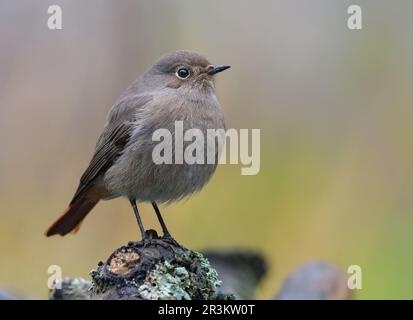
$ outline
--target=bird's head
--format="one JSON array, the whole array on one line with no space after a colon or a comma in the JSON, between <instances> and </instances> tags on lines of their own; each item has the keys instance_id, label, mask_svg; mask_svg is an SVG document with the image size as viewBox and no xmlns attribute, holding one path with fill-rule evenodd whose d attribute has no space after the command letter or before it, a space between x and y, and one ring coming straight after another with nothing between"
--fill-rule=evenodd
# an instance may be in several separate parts
<instances>
[{"instance_id":1,"label":"bird's head","mask_svg":"<svg viewBox=\"0 0 413 320\"><path fill-rule=\"evenodd\" d=\"M227 65L213 65L204 57L198 53L187 51L177 51L175 52L166 54L157 60L151 68L145 73L144 80L153 88L161 89L166 88L170 88L175 89L184 94L190 91L205 92L214 91L214 75L231 67Z\"/></svg>"}]
</instances>

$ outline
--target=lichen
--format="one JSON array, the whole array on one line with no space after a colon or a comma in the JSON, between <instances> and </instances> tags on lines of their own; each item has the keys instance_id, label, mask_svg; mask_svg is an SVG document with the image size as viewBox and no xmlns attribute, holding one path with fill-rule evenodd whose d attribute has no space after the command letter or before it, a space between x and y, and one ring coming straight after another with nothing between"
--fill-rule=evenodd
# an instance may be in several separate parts
<instances>
[{"instance_id":1,"label":"lichen","mask_svg":"<svg viewBox=\"0 0 413 320\"><path fill-rule=\"evenodd\" d=\"M217 272L211 266L206 258L199 253L189 251L182 257L182 261L172 263L168 261L164 261L160 262L156 265L155 269L148 273L143 283L138 290L143 299L156 300L189 300L194 298L211 299L216 298L215 289L221 285Z\"/></svg>"},{"instance_id":2,"label":"lichen","mask_svg":"<svg viewBox=\"0 0 413 320\"><path fill-rule=\"evenodd\" d=\"M222 285L217 273L206 257L199 253L187 249L173 241L158 238L145 242L131 243L114 251L106 262L100 262L97 268L90 272L92 280L87 293L91 299L134 299L157 300L214 300L232 298L219 292L218 287Z\"/></svg>"},{"instance_id":3,"label":"lichen","mask_svg":"<svg viewBox=\"0 0 413 320\"><path fill-rule=\"evenodd\" d=\"M89 273L92 279L92 285L90 289L90 291L92 291L96 293L103 293L110 289L113 285L113 284L110 280L105 277L102 276L96 269L92 269Z\"/></svg>"},{"instance_id":4,"label":"lichen","mask_svg":"<svg viewBox=\"0 0 413 320\"><path fill-rule=\"evenodd\" d=\"M175 267L167 261L158 263L155 267L155 269L150 272L145 279L143 284L138 289L138 291L142 297L142 298L150 300L190 300L191 298L187 291L190 284L189 274L184 267Z\"/></svg>"},{"instance_id":5,"label":"lichen","mask_svg":"<svg viewBox=\"0 0 413 320\"><path fill-rule=\"evenodd\" d=\"M63 300L69 299L74 300L86 300L90 299L89 290L91 286L91 282L87 281L82 278L76 278L72 279L68 278L65 278L58 287L56 283L56 286L51 291L49 295L52 299Z\"/></svg>"},{"instance_id":6,"label":"lichen","mask_svg":"<svg viewBox=\"0 0 413 320\"><path fill-rule=\"evenodd\" d=\"M212 267L208 259L201 254L197 252L190 251L191 255L195 257L196 261L192 256L191 259L195 260L203 269L206 273L207 279L212 285L213 288L217 288L221 286L222 285L222 281L218 278L218 274L216 270Z\"/></svg>"}]
</instances>

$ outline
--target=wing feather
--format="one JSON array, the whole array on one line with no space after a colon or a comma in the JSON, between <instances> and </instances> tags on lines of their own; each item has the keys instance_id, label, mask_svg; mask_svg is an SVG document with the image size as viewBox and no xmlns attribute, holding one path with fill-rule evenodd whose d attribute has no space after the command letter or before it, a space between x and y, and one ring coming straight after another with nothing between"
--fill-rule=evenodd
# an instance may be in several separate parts
<instances>
[{"instance_id":1,"label":"wing feather","mask_svg":"<svg viewBox=\"0 0 413 320\"><path fill-rule=\"evenodd\" d=\"M92 185L96 178L106 171L115 161L123 151L129 140L133 131L134 115L137 109L141 107L153 98L149 96L133 96L126 99L123 99L113 107L109 115L108 122L98 140L94 154L87 169L85 171L82 176L77 190L71 202L72 203L90 186Z\"/></svg>"}]
</instances>

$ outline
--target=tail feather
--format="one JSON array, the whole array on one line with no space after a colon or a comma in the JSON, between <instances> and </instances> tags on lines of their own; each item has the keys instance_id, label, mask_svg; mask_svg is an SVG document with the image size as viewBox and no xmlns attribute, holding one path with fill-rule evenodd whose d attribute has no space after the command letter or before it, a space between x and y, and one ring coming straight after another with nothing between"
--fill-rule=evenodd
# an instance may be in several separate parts
<instances>
[{"instance_id":1,"label":"tail feather","mask_svg":"<svg viewBox=\"0 0 413 320\"><path fill-rule=\"evenodd\" d=\"M81 223L86 216L93 208L97 204L101 198L102 194L99 189L95 187L91 187L78 197L75 198L70 204L60 217L49 227L45 233L47 237L57 234L63 236L71 232L75 233L79 228Z\"/></svg>"}]
</instances>

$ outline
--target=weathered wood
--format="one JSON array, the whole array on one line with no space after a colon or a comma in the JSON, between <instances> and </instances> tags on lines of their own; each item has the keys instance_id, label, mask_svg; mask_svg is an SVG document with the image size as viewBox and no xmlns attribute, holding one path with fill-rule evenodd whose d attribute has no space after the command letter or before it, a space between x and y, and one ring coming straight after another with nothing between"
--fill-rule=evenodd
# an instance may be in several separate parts
<instances>
[{"instance_id":1,"label":"weathered wood","mask_svg":"<svg viewBox=\"0 0 413 320\"><path fill-rule=\"evenodd\" d=\"M254 299L256 289L267 270L265 259L261 255L243 250L221 251L208 251L203 254L192 251L183 247L171 238L159 238L154 230L147 230L149 239L145 241L132 242L115 250L105 262L100 262L95 270L91 271L91 282L79 278L73 279L65 279L61 284L61 288L52 290L50 294L50 299L113 299L117 300L134 299L178 300L185 299L215 300L226 299ZM351 299L351 293L347 286L346 277L337 267L331 264L322 262L305 263L287 277L279 293L275 295L273 299Z\"/></svg>"},{"instance_id":2,"label":"weathered wood","mask_svg":"<svg viewBox=\"0 0 413 320\"><path fill-rule=\"evenodd\" d=\"M50 299L114 299L118 300L133 299L198 299L205 300L228 299L233 296L218 293L217 289L221 284L216 271L202 254L186 249L170 238L159 238L154 230L150 230L146 233L151 237L147 241L131 242L127 245L115 250L105 262L100 262L95 270L91 271L92 280L88 282L80 279L67 279L62 283L61 288L52 290Z\"/></svg>"}]
</instances>

